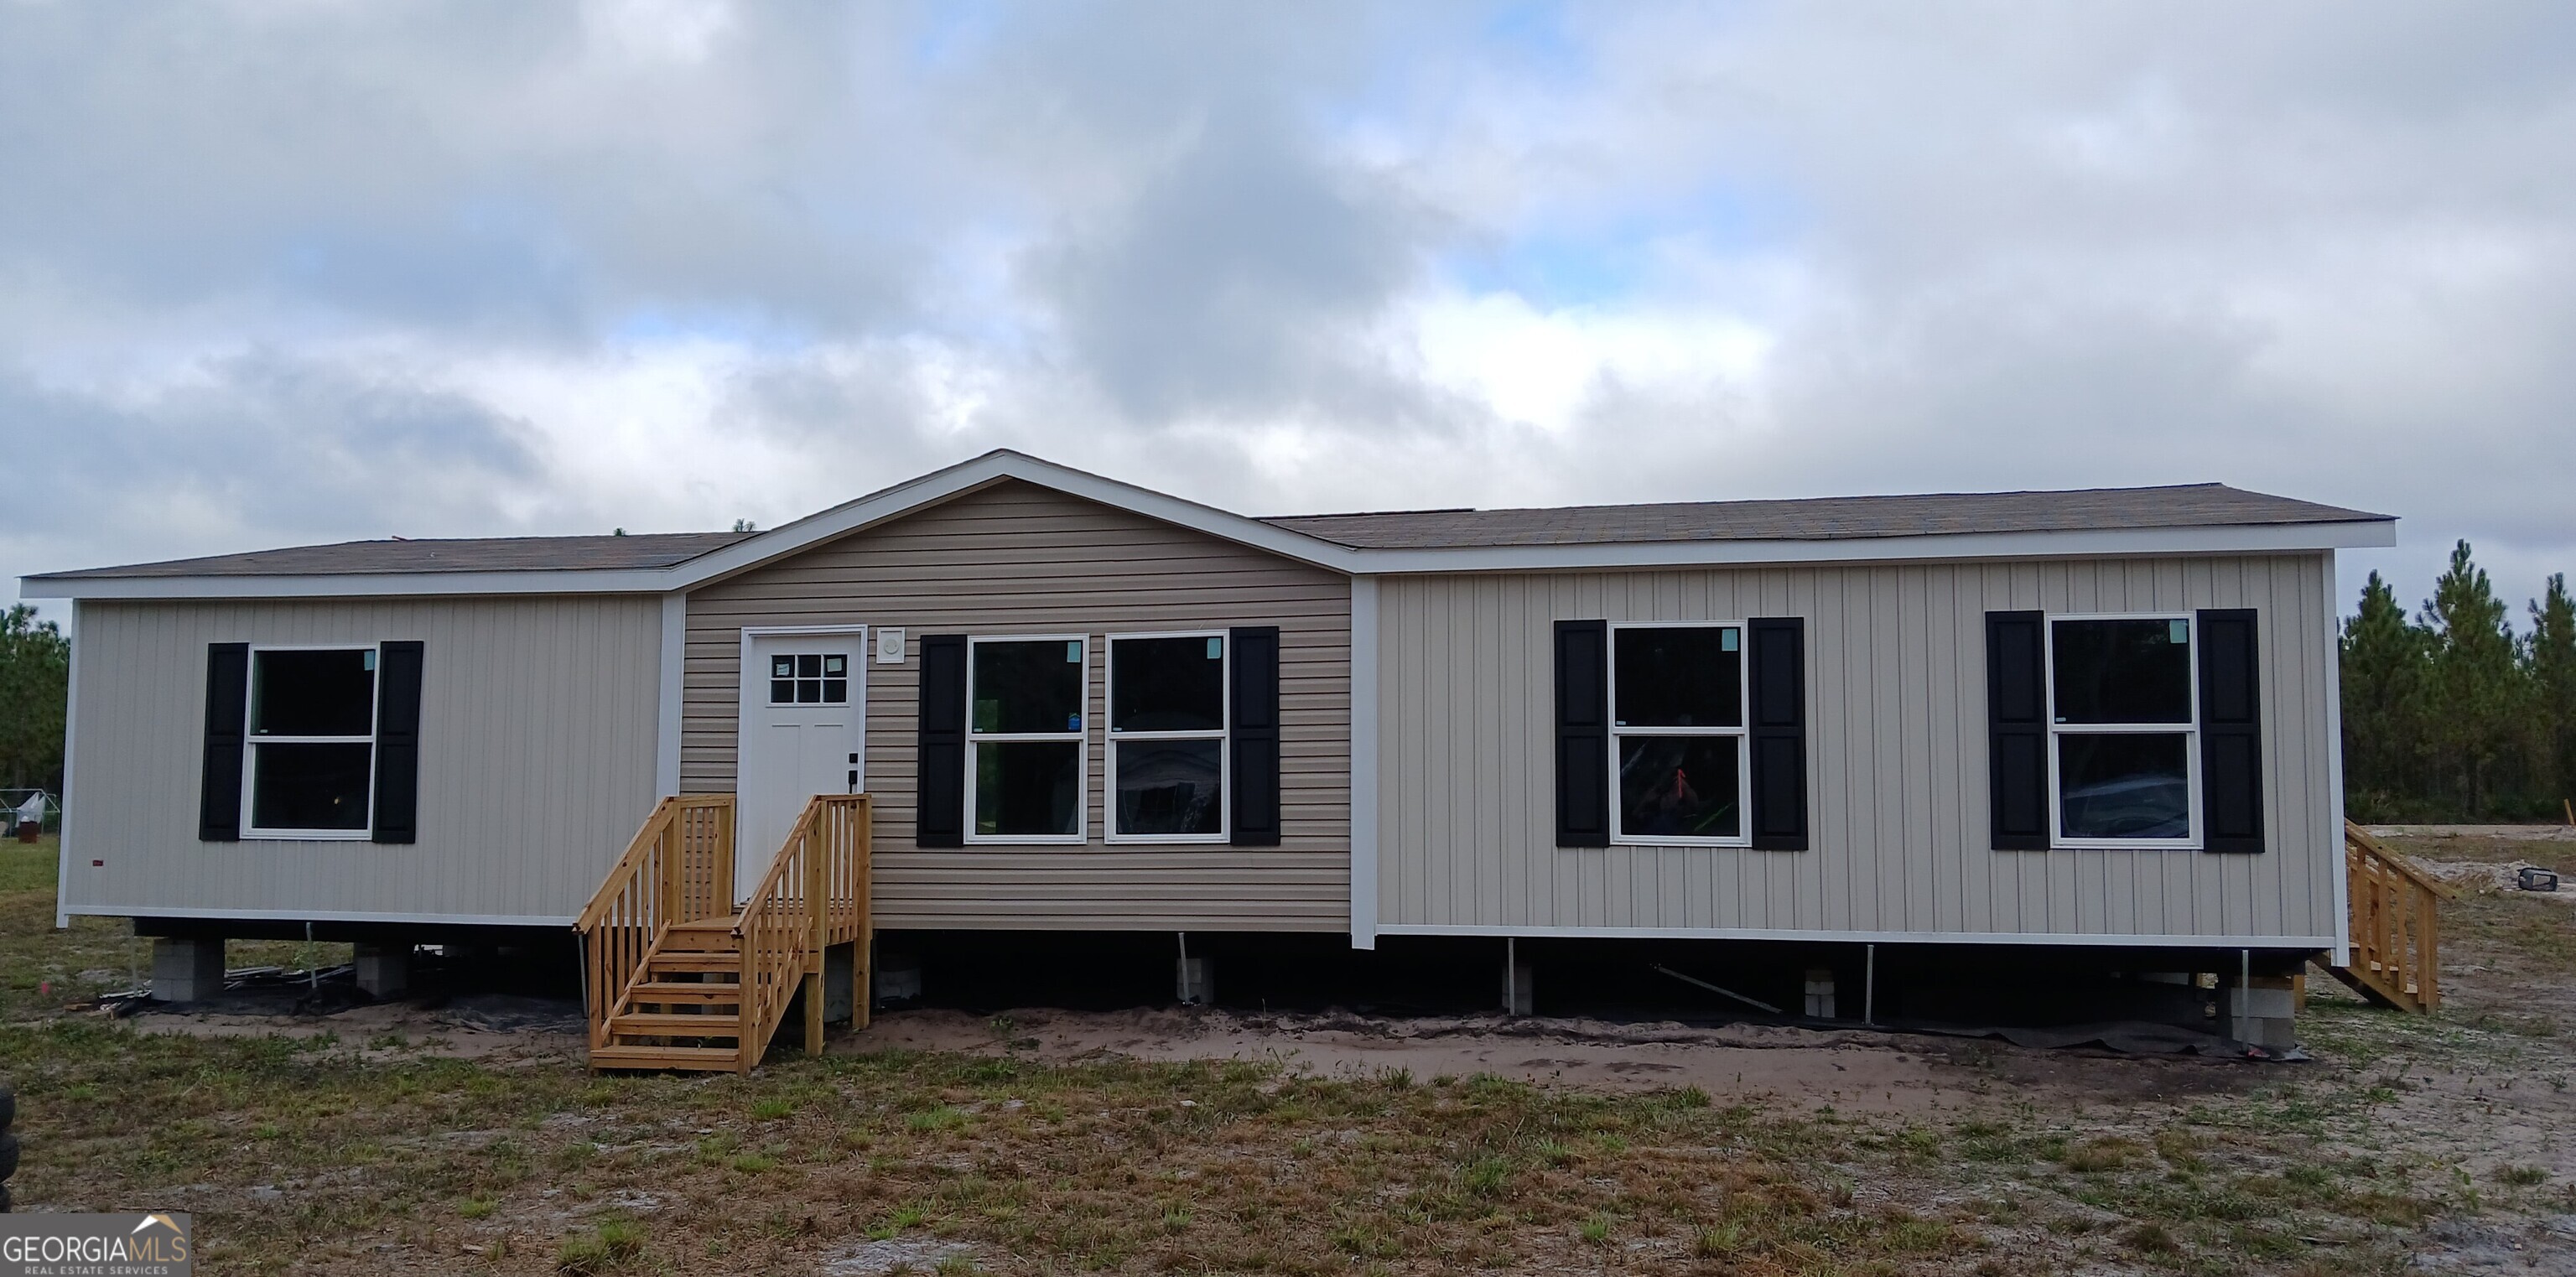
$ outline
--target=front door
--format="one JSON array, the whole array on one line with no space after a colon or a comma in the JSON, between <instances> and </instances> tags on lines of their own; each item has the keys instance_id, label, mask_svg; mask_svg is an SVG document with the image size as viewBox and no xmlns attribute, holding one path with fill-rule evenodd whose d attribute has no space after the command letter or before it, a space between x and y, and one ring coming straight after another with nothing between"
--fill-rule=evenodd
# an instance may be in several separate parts
<instances>
[{"instance_id":1,"label":"front door","mask_svg":"<svg viewBox=\"0 0 2576 1277\"><path fill-rule=\"evenodd\" d=\"M738 756L737 900L746 898L769 868L797 817L814 795L852 793L863 790L864 712L863 633L854 628L840 633L751 633L745 646Z\"/></svg>"}]
</instances>

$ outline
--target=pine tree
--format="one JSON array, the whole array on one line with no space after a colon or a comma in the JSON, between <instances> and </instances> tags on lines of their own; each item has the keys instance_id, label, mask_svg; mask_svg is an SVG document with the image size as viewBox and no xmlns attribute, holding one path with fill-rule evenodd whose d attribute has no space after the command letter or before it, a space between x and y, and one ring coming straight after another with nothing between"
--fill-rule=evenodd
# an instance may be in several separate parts
<instances>
[{"instance_id":1,"label":"pine tree","mask_svg":"<svg viewBox=\"0 0 2576 1277\"><path fill-rule=\"evenodd\" d=\"M2491 817L2524 752L2514 746L2523 734L2524 672L2517 639L2506 623L2507 606L2495 596L2487 573L2474 564L2468 541L2457 542L2448 566L2423 609L2423 624L2432 634L2423 719L2424 740L2432 748L2437 772L2464 819Z\"/></svg>"},{"instance_id":2,"label":"pine tree","mask_svg":"<svg viewBox=\"0 0 2576 1277\"><path fill-rule=\"evenodd\" d=\"M58 788L62 772L69 665L69 645L53 622L37 621L33 607L22 603L0 616L0 786Z\"/></svg>"},{"instance_id":3,"label":"pine tree","mask_svg":"<svg viewBox=\"0 0 2576 1277\"><path fill-rule=\"evenodd\" d=\"M2553 797L2563 803L2576 792L2576 598L2570 597L2564 573L2549 576L2544 599L2529 604L2533 626L2527 649L2535 728L2535 774L2544 802Z\"/></svg>"},{"instance_id":4,"label":"pine tree","mask_svg":"<svg viewBox=\"0 0 2576 1277\"><path fill-rule=\"evenodd\" d=\"M2358 612L2344 622L2341 645L2341 685L2348 807L2357 819L2386 819L2408 814L2401 806L2420 791L2420 706L2427 649L2425 632L2412 625L2387 582L2374 570L2362 589Z\"/></svg>"}]
</instances>

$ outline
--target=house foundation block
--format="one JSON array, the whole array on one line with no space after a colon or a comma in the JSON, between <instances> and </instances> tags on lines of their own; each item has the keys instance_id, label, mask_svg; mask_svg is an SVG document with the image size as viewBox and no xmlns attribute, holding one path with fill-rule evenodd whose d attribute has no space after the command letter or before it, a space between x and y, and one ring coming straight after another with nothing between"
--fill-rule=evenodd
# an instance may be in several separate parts
<instances>
[{"instance_id":1,"label":"house foundation block","mask_svg":"<svg viewBox=\"0 0 2576 1277\"><path fill-rule=\"evenodd\" d=\"M2269 1050L2284 1050L2296 1045L2296 996L2293 977L2256 976L2248 986L2229 989L2228 1009L2238 1040Z\"/></svg>"},{"instance_id":2,"label":"house foundation block","mask_svg":"<svg viewBox=\"0 0 2576 1277\"><path fill-rule=\"evenodd\" d=\"M356 982L360 990L372 998L385 999L398 997L408 992L413 949L410 945L357 944L353 947Z\"/></svg>"},{"instance_id":3,"label":"house foundation block","mask_svg":"<svg viewBox=\"0 0 2576 1277\"><path fill-rule=\"evenodd\" d=\"M219 938L163 938L154 939L151 995L163 1002L181 1003L201 1001L220 995L224 987L225 942Z\"/></svg>"}]
</instances>

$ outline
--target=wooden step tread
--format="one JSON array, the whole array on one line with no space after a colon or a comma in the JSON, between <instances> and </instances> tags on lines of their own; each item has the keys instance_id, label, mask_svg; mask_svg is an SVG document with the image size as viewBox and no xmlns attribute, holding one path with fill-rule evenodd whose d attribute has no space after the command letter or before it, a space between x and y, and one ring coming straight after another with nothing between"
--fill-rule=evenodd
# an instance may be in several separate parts
<instances>
[{"instance_id":1,"label":"wooden step tread","mask_svg":"<svg viewBox=\"0 0 2576 1277\"><path fill-rule=\"evenodd\" d=\"M632 986L626 995L630 1002L717 1004L739 1003L743 987L738 983L714 983L645 982Z\"/></svg>"},{"instance_id":2,"label":"wooden step tread","mask_svg":"<svg viewBox=\"0 0 2576 1277\"><path fill-rule=\"evenodd\" d=\"M646 966L651 972L681 971L739 973L741 962L740 955L735 952L712 953L685 951L656 951L646 958Z\"/></svg>"},{"instance_id":3,"label":"wooden step tread","mask_svg":"<svg viewBox=\"0 0 2576 1277\"><path fill-rule=\"evenodd\" d=\"M679 1047L619 1044L593 1047L588 1054L592 1068L647 1069L679 1069L717 1071L737 1071L742 1055L737 1048Z\"/></svg>"},{"instance_id":4,"label":"wooden step tread","mask_svg":"<svg viewBox=\"0 0 2576 1277\"><path fill-rule=\"evenodd\" d=\"M624 1035L713 1036L734 1037L740 1034L740 1016L733 1014L695 1014L628 1012L613 1017L609 1022L610 1033Z\"/></svg>"},{"instance_id":5,"label":"wooden step tread","mask_svg":"<svg viewBox=\"0 0 2576 1277\"><path fill-rule=\"evenodd\" d=\"M667 924L671 932L691 933L720 933L729 935L739 923L738 915L723 918L703 919Z\"/></svg>"}]
</instances>

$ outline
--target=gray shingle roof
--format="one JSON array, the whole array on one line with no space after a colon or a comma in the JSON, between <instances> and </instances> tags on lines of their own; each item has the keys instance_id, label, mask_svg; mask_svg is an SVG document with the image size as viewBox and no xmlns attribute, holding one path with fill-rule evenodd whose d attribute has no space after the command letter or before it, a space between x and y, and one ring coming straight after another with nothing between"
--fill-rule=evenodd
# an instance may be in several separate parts
<instances>
[{"instance_id":1,"label":"gray shingle roof","mask_svg":"<svg viewBox=\"0 0 2576 1277\"><path fill-rule=\"evenodd\" d=\"M161 577L257 576L644 569L665 568L747 538L751 532L682 533L455 539L396 539L366 540L45 574L29 579L52 580Z\"/></svg>"},{"instance_id":2,"label":"gray shingle roof","mask_svg":"<svg viewBox=\"0 0 2576 1277\"><path fill-rule=\"evenodd\" d=\"M2391 521L2385 516L2208 484L2161 487L1476 510L1432 510L1268 517L1261 522L1360 550L1773 540L1824 540L1957 534L2211 527ZM758 534L706 532L597 536L366 540L44 574L28 580L182 577L228 577L645 569L668 568Z\"/></svg>"},{"instance_id":3,"label":"gray shingle roof","mask_svg":"<svg viewBox=\"0 0 2576 1277\"><path fill-rule=\"evenodd\" d=\"M2155 487L1961 494L1940 494L1483 510L1436 510L1270 517L1272 524L1354 548L1397 549L1758 540L1818 540L1993 533L2177 528L2383 521L2390 517L2210 484Z\"/></svg>"}]
</instances>

